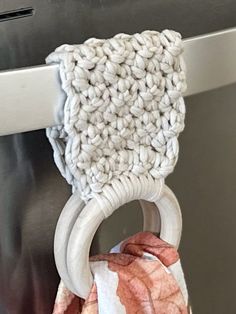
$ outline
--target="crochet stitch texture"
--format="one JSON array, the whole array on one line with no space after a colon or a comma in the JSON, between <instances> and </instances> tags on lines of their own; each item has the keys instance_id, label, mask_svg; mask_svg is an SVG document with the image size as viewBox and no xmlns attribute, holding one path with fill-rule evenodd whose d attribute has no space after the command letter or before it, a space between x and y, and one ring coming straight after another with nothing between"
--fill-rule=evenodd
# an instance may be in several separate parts
<instances>
[{"instance_id":1,"label":"crochet stitch texture","mask_svg":"<svg viewBox=\"0 0 236 314\"><path fill-rule=\"evenodd\" d=\"M172 172L177 161L179 149L177 137L184 127L185 107L182 95L186 88L185 67L182 57L183 48L180 34L169 30L165 30L161 33L154 31L146 31L132 35L119 34L110 39L98 39L92 38L79 45L62 45L47 57L47 63L59 63L62 87L67 97L63 109L61 107L62 125L52 127L47 129L47 135L54 150L54 159L61 173L72 186L74 191L79 190L82 198L86 201L93 197L94 193L100 193L104 185L111 183L112 179L132 174L138 177L142 175L151 176L155 179L162 179Z\"/></svg>"}]
</instances>

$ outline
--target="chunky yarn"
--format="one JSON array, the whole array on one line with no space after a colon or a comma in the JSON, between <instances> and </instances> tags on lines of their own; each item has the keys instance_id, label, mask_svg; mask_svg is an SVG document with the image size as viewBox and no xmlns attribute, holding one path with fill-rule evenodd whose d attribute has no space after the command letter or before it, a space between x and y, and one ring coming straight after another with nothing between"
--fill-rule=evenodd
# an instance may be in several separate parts
<instances>
[{"instance_id":1,"label":"chunky yarn","mask_svg":"<svg viewBox=\"0 0 236 314\"><path fill-rule=\"evenodd\" d=\"M163 179L174 169L178 156L178 136L184 127L185 107L182 95L186 88L184 63L182 57L183 48L180 34L171 30L166 30L160 33L155 31L146 31L132 35L119 34L110 39L103 40L92 38L79 45L62 45L47 57L47 63L59 63L62 88L66 94L66 101L60 112L62 124L47 129L47 135L54 150L54 158L57 165L62 174L73 187L73 191L79 190L82 198L86 201L93 197L94 193L100 193L105 184L110 184L113 179L122 176L151 176L155 179Z\"/></svg>"}]
</instances>

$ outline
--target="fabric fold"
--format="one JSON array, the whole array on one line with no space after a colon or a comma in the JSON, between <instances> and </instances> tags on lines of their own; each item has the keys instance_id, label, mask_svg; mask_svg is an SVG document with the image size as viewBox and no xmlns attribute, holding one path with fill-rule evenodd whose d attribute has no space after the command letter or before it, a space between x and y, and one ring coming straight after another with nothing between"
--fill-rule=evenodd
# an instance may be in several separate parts
<instances>
[{"instance_id":1,"label":"fabric fold","mask_svg":"<svg viewBox=\"0 0 236 314\"><path fill-rule=\"evenodd\" d=\"M132 314L136 313L145 314L186 314L191 313L190 310L186 285L180 261L179 255L176 249L149 232L140 232L124 241L112 249L110 253L96 255L90 258L90 264L94 279L94 283L89 294L88 298L84 300L76 296L67 289L62 282L60 283L54 307L53 314L75 314L79 313L84 314Z\"/></svg>"}]
</instances>

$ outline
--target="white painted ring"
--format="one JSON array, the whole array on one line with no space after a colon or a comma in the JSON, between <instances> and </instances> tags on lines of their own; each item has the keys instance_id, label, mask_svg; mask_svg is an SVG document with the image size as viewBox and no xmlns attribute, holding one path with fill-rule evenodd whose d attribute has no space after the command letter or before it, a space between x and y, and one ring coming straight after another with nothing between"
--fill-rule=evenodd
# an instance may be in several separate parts
<instances>
[{"instance_id":1,"label":"white painted ring","mask_svg":"<svg viewBox=\"0 0 236 314\"><path fill-rule=\"evenodd\" d=\"M71 196L69 207L77 208L78 215L70 234L67 249L67 266L68 274L65 270L58 269L60 276L69 289L82 298L87 298L93 282L93 277L90 270L89 261L89 252L93 237L101 222L123 204L135 199L143 199L147 201L154 202L159 211L161 219L161 227L160 238L176 247L178 247L180 241L182 229L182 218L180 208L177 200L172 191L166 185L162 186L160 180L154 180L150 177L139 178L140 190L136 185L133 189L134 182L132 177L125 181L125 187L120 180L116 180L116 183L104 188L103 192L91 200L87 204L79 214L78 205L75 205L79 197L77 193ZM57 266L63 262L59 258L65 259L65 256L60 256L56 251L55 256ZM120 183L119 194L116 193L117 188ZM114 188L116 185L116 191Z\"/></svg>"},{"instance_id":2,"label":"white painted ring","mask_svg":"<svg viewBox=\"0 0 236 314\"><path fill-rule=\"evenodd\" d=\"M74 193L67 202L62 211L58 220L55 232L54 239L54 253L56 266L59 273L64 283L72 292L76 294L75 290L68 274L67 265L66 259L67 249L69 238L75 222L80 213L85 205L84 201L81 198L79 193ZM150 231L157 234L160 232L160 217L159 213L153 203L142 201L140 203L142 208L143 216L143 231ZM119 194L124 190L122 186L114 181L114 187ZM134 184L134 189L138 189L138 194L140 191L139 180L134 178L133 177ZM125 183L128 181L124 178L121 182ZM132 195L128 195L129 199Z\"/></svg>"}]
</instances>

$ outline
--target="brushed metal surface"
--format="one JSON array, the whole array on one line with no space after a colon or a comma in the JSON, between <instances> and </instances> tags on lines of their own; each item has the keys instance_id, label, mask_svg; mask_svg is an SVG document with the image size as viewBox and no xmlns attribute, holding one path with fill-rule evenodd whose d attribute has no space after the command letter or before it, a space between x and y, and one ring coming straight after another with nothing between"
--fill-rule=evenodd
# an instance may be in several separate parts
<instances>
[{"instance_id":1,"label":"brushed metal surface","mask_svg":"<svg viewBox=\"0 0 236 314\"><path fill-rule=\"evenodd\" d=\"M209 314L235 313L236 301L234 296L236 275L235 266L236 258L232 240L236 237L235 221L236 217L235 206L236 200L235 185L236 133L235 115L236 85L186 98L187 107L186 128L180 138L180 157L174 172L167 181L175 192L180 202L183 214L184 228L181 255L193 306L194 313ZM72 191L54 165L51 148L45 136L45 130L0 136L0 314L34 314L51 313L59 280L53 258L53 237L56 223L61 210ZM167 28L178 30L186 38L235 26L236 4L235 0L167 0L10 0L0 0L0 11L11 10L26 6L33 6L36 12L33 17L0 23L0 70L12 69L43 64L45 57L59 45L65 43L80 43L90 37L110 37L119 32L135 33L147 29L161 30ZM91 254L105 252L119 241L142 229L141 211L137 202L132 202L123 207L113 215L102 225L95 238Z\"/></svg>"},{"instance_id":2,"label":"brushed metal surface","mask_svg":"<svg viewBox=\"0 0 236 314\"><path fill-rule=\"evenodd\" d=\"M0 45L1 56L0 61L0 69L13 69L17 67L33 66L39 64L43 64L45 57L58 46L65 43L71 44L76 43L81 43L89 37L108 38L120 32L127 32L129 33L140 32L146 29L162 30L167 28L177 30L186 38L236 26L235 21L236 9L235 0L200 0L196 1L192 0L170 0L166 1L160 0L10 0L0 0L0 12L30 6L34 8L35 13L33 17L0 23L0 32L1 36Z\"/></svg>"}]
</instances>

